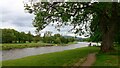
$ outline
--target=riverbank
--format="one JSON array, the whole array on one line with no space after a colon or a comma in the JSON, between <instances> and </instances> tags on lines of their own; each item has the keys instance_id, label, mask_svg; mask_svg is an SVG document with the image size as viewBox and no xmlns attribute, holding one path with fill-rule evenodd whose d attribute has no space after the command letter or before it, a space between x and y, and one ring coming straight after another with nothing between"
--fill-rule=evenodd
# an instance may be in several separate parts
<instances>
[{"instance_id":1,"label":"riverbank","mask_svg":"<svg viewBox=\"0 0 120 68\"><path fill-rule=\"evenodd\" d=\"M71 42L67 44L52 44L39 42L37 43L22 43L8 44L4 44L0 45L1 49L0 47L0 50L6 50L15 49L28 48L36 47L40 47L53 46L63 46L72 44L76 44L78 42L74 41L76 42Z\"/></svg>"},{"instance_id":2,"label":"riverbank","mask_svg":"<svg viewBox=\"0 0 120 68\"><path fill-rule=\"evenodd\" d=\"M36 47L49 46L53 46L54 44L41 43L15 43L13 44L2 44L2 50L6 50L15 49L28 48Z\"/></svg>"},{"instance_id":3,"label":"riverbank","mask_svg":"<svg viewBox=\"0 0 120 68\"><path fill-rule=\"evenodd\" d=\"M119 63L118 60L120 59L117 57L120 57L119 55L119 51L118 51L120 47L119 45L119 47L115 47L116 49L116 51L108 53L103 53L99 52L100 48L98 47L87 47L79 48L71 50L66 50L64 51L51 53L38 55L26 57L19 59L11 60L3 61L2 65L5 66L80 66L83 62L87 61L86 60L87 55L93 53L97 52L98 54L96 56L96 60L92 66L94 68L98 67L98 68L102 66L104 68L105 68L109 66L114 67L112 68L117 68L117 67Z\"/></svg>"},{"instance_id":4,"label":"riverbank","mask_svg":"<svg viewBox=\"0 0 120 68\"><path fill-rule=\"evenodd\" d=\"M51 53L39 55L31 56L19 59L13 60L11 60L3 61L3 66L70 66L74 65L74 63L78 62L79 59L82 59L90 53L97 52L99 51L99 47L82 47L84 48L79 48L71 50L66 50L64 51Z\"/></svg>"}]
</instances>

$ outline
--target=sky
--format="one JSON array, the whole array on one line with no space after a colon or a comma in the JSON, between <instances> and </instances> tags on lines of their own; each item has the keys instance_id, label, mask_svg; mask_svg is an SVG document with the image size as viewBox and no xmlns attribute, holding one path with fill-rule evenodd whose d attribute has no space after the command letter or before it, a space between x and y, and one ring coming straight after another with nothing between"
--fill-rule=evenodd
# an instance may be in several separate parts
<instances>
[{"instance_id":1,"label":"sky","mask_svg":"<svg viewBox=\"0 0 120 68\"><path fill-rule=\"evenodd\" d=\"M30 13L25 12L24 7L23 0L0 0L0 28L7 28L14 29L20 32L23 32L28 33L29 30L34 36L35 34L35 29L37 28L33 27L32 22L32 21L34 17L34 15L32 14L28 14ZM44 29L41 31L42 35L47 31L50 31L54 34L59 33L63 35L74 36L76 35L70 32L67 32L70 30L71 26L67 26L64 28L62 28L60 32L56 30L57 29L53 26L50 25L48 26Z\"/></svg>"}]
</instances>

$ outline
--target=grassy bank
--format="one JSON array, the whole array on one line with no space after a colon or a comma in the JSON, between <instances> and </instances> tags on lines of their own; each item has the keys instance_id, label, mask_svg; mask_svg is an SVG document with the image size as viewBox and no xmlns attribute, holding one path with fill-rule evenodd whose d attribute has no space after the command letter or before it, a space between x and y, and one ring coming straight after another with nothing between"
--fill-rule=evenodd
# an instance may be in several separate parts
<instances>
[{"instance_id":1,"label":"grassy bank","mask_svg":"<svg viewBox=\"0 0 120 68\"><path fill-rule=\"evenodd\" d=\"M93 63L93 68L96 68L97 65L97 68L101 68L101 66L106 66L102 68L105 68L109 66L118 66L119 64L118 60L119 62L120 53L119 53L120 51L118 51L120 47L120 46L118 47L116 47L116 50L118 50L113 52L107 53L103 53L99 52L99 47L87 47L79 48L71 50L69 50L58 52L51 53L39 55L31 56L18 59L12 60L3 61L3 66L73 66L80 61L79 65L80 64L82 63L86 60L84 60L87 55L94 52L98 52L98 54L96 56L96 60L94 64ZM82 62L79 60L83 59ZM114 67L112 68L116 68L118 67Z\"/></svg>"},{"instance_id":2,"label":"grassy bank","mask_svg":"<svg viewBox=\"0 0 120 68\"><path fill-rule=\"evenodd\" d=\"M1 48L2 46L2 50L8 50L13 49L17 49L20 48L18 49L23 48L29 48L34 47L47 46L53 46L54 44L40 43L42 42L38 43L21 43L9 44L2 44Z\"/></svg>"},{"instance_id":3,"label":"grassy bank","mask_svg":"<svg viewBox=\"0 0 120 68\"><path fill-rule=\"evenodd\" d=\"M116 51L107 53L103 53L99 52L96 56L96 59L97 57L95 64L94 62L93 66L106 66L104 67L109 66L114 66L117 68L118 67L119 64L120 66L119 60L120 60L120 46L119 44L116 48L115 46ZM119 68L120 68L120 67L119 65ZM117 67L116 67L116 66L117 66Z\"/></svg>"},{"instance_id":4,"label":"grassy bank","mask_svg":"<svg viewBox=\"0 0 120 68\"><path fill-rule=\"evenodd\" d=\"M27 48L37 47L50 46L58 46L63 45L74 44L78 42L71 42L67 44L51 44L39 42L40 43L20 43L16 44L18 43L12 44L4 44L0 45L0 50L7 50L14 49Z\"/></svg>"},{"instance_id":5,"label":"grassy bank","mask_svg":"<svg viewBox=\"0 0 120 68\"><path fill-rule=\"evenodd\" d=\"M37 43L21 43L7 44L1 44L0 46L0 50L7 50L14 49L27 48L38 47L51 46L60 46L60 45L64 46L65 45L76 44L78 42L74 41L76 42L70 42L67 44L52 44L39 42Z\"/></svg>"},{"instance_id":6,"label":"grassy bank","mask_svg":"<svg viewBox=\"0 0 120 68\"><path fill-rule=\"evenodd\" d=\"M99 50L99 48L97 47L86 47L82 48L79 48L71 50L68 50L60 52L51 53L39 55L31 56L19 59L13 60L11 60L3 61L3 66L69 66L74 65L74 63L78 62L80 58L84 58L86 56L90 53L94 52L98 52Z\"/></svg>"},{"instance_id":7,"label":"grassy bank","mask_svg":"<svg viewBox=\"0 0 120 68\"><path fill-rule=\"evenodd\" d=\"M118 59L118 54L114 52L115 53L105 53L107 54L101 53L97 54L96 58L97 57L95 64L94 62L94 66L118 66L118 62L119 58Z\"/></svg>"}]
</instances>

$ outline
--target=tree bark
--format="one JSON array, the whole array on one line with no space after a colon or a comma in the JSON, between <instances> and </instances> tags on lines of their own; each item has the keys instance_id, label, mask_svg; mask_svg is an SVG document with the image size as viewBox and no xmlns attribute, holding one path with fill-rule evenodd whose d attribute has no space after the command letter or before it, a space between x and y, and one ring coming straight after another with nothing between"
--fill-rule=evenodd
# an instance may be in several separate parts
<instances>
[{"instance_id":1,"label":"tree bark","mask_svg":"<svg viewBox=\"0 0 120 68\"><path fill-rule=\"evenodd\" d=\"M111 30L109 31L108 32L103 34L103 36L101 46L101 51L104 52L109 52L113 50L114 50L113 45L114 45L113 41L114 43L114 34L115 36L114 31Z\"/></svg>"},{"instance_id":2,"label":"tree bark","mask_svg":"<svg viewBox=\"0 0 120 68\"><path fill-rule=\"evenodd\" d=\"M114 44L114 37L117 30L117 13L116 8L117 4L115 3L113 3L112 6L112 11L111 9L112 13L110 19L107 19L104 15L106 12L107 11L103 11L102 15L103 14L102 16L104 17L101 17L100 25L102 33L102 37L101 50L103 52L109 52L114 50L113 46Z\"/></svg>"}]
</instances>

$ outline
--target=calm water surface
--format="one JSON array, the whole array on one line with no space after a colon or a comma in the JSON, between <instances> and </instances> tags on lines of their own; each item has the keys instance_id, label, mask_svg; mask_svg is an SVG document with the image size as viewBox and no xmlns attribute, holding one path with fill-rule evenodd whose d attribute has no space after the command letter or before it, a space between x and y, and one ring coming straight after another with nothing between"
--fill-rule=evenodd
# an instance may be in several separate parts
<instances>
[{"instance_id":1,"label":"calm water surface","mask_svg":"<svg viewBox=\"0 0 120 68\"><path fill-rule=\"evenodd\" d=\"M66 50L74 49L77 48L89 46L87 45L90 43L86 42L79 42L76 44L74 44L66 46L55 46L45 47L31 48L15 49L11 50L6 50L0 51L0 55L3 55L1 56L0 56L0 60L9 60L16 59L28 56L41 54L55 52Z\"/></svg>"}]
</instances>

